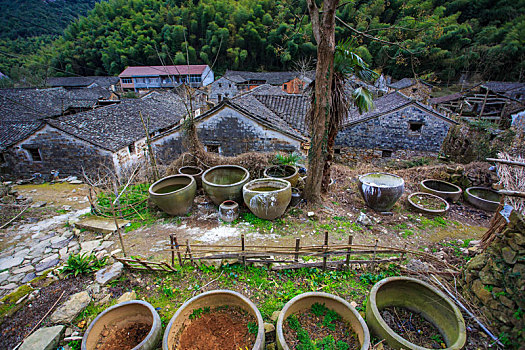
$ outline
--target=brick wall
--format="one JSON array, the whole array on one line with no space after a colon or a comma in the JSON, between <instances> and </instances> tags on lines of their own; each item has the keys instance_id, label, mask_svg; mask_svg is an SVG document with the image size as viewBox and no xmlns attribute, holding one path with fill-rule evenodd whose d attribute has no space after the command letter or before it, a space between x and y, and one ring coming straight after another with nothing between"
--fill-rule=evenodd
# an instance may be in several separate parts
<instances>
[{"instance_id":1,"label":"brick wall","mask_svg":"<svg viewBox=\"0 0 525 350\"><path fill-rule=\"evenodd\" d=\"M389 150L395 152L402 150L436 153L440 151L443 141L449 130L450 124L442 119L435 116L415 106L408 106L401 110L348 127L340 131L336 139L336 146L343 148L347 147L355 149L384 150ZM422 126L420 131L410 131L410 123L416 124L421 122Z\"/></svg>"},{"instance_id":2,"label":"brick wall","mask_svg":"<svg viewBox=\"0 0 525 350\"><path fill-rule=\"evenodd\" d=\"M37 132L27 139L9 148L6 154L7 168L8 176L21 178L26 177L30 177L35 173L40 173L46 177L50 176L52 170L58 170L60 178L67 175L82 175L82 166L88 172L98 169L103 162L113 169L112 154L108 151L100 149L86 142L82 141L49 126L45 126L43 129ZM29 148L38 149L42 161L33 161L27 149Z\"/></svg>"}]
</instances>

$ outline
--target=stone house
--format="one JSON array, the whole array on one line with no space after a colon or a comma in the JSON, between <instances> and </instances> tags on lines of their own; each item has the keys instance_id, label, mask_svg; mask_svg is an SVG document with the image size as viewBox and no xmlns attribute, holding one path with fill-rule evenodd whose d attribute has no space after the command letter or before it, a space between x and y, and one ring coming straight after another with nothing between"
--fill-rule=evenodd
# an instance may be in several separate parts
<instances>
[{"instance_id":1,"label":"stone house","mask_svg":"<svg viewBox=\"0 0 525 350\"><path fill-rule=\"evenodd\" d=\"M251 151L301 151L308 140L304 120L307 97L288 95L282 92L278 95L273 94L276 88L268 85L262 85L236 97L222 101L216 106L195 119L199 137L207 151L218 153L225 156L231 156ZM173 153L178 154L184 151L182 144L183 130L180 124L153 139L152 144L159 160L166 163L173 158Z\"/></svg>"},{"instance_id":2,"label":"stone house","mask_svg":"<svg viewBox=\"0 0 525 350\"><path fill-rule=\"evenodd\" d=\"M336 159L347 161L359 159L390 157L405 158L413 156L435 156L440 152L442 144L451 126L459 123L437 112L421 102L412 99L398 92L394 92L374 100L375 109L361 115L356 109L351 111L336 139Z\"/></svg>"},{"instance_id":3,"label":"stone house","mask_svg":"<svg viewBox=\"0 0 525 350\"><path fill-rule=\"evenodd\" d=\"M116 87L119 82L119 78L111 76L71 76L67 77L51 77L46 80L46 86L51 87L62 87L66 89L73 89L92 88L97 87L113 91L116 91Z\"/></svg>"},{"instance_id":4,"label":"stone house","mask_svg":"<svg viewBox=\"0 0 525 350\"><path fill-rule=\"evenodd\" d=\"M404 78L396 82L388 84L389 92L399 92L405 95L416 100L424 103L428 103L430 96L432 92L432 85L429 84L419 79L408 78Z\"/></svg>"},{"instance_id":5,"label":"stone house","mask_svg":"<svg viewBox=\"0 0 525 350\"><path fill-rule=\"evenodd\" d=\"M141 113L148 126L148 132L152 138L179 123L186 112L183 100L174 93L165 93L165 96L151 96L145 99L128 99L119 103L83 112L39 120L32 130L19 129L14 142L10 142L3 150L3 159L11 177L30 177L36 172L48 177L54 169L61 175L80 175L84 170L88 173L98 170L102 165L118 174L124 169L146 157L145 147L146 143L145 131L140 117Z\"/></svg>"},{"instance_id":6,"label":"stone house","mask_svg":"<svg viewBox=\"0 0 525 350\"><path fill-rule=\"evenodd\" d=\"M227 70L223 77L211 84L210 100L217 103L221 101L225 98L231 98L243 92L248 91L262 85L266 84L282 88L283 92L295 91L297 88L301 80L306 82L305 79L300 78L300 73L294 72L261 72L235 71Z\"/></svg>"},{"instance_id":7,"label":"stone house","mask_svg":"<svg viewBox=\"0 0 525 350\"><path fill-rule=\"evenodd\" d=\"M32 89L0 89L0 173L5 173L11 169L10 164L11 152L10 147L31 135L45 125L45 119L71 114L100 107L100 106L118 102L118 100L111 100L113 93L104 89L98 88L67 90L62 88Z\"/></svg>"}]
</instances>

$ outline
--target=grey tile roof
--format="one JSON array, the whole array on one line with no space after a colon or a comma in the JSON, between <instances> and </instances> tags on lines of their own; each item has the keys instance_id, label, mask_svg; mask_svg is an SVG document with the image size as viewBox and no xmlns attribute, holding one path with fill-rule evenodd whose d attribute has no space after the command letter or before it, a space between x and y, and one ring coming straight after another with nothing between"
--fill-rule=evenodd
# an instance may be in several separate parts
<instances>
[{"instance_id":1,"label":"grey tile roof","mask_svg":"<svg viewBox=\"0 0 525 350\"><path fill-rule=\"evenodd\" d=\"M145 132L140 117L141 112L144 119L149 121L149 130L151 134L165 130L179 123L181 117L185 115L186 109L180 98L171 92L165 95L152 97L145 99L132 99L124 100L120 103L85 112L69 115L47 120L50 125L74 136L110 151L116 151L125 147L132 143L145 137Z\"/></svg>"},{"instance_id":2,"label":"grey tile roof","mask_svg":"<svg viewBox=\"0 0 525 350\"><path fill-rule=\"evenodd\" d=\"M494 92L501 93L505 93L512 90L521 88L525 88L525 83L519 82L508 82L492 81L488 81L481 86L483 86L490 90Z\"/></svg>"},{"instance_id":3,"label":"grey tile roof","mask_svg":"<svg viewBox=\"0 0 525 350\"><path fill-rule=\"evenodd\" d=\"M75 88L86 87L95 84L100 87L104 88L108 88L112 85L116 85L119 81L119 77L107 76L94 76L78 77L73 76L69 77L52 77L47 79L46 82L47 86L54 87L66 87Z\"/></svg>"},{"instance_id":4,"label":"grey tile roof","mask_svg":"<svg viewBox=\"0 0 525 350\"><path fill-rule=\"evenodd\" d=\"M308 127L306 123L306 115L309 107L310 101L308 96L284 94L280 95L272 95L268 94L262 95L255 95L255 97L269 109L286 122L290 126L304 136L308 136L309 134Z\"/></svg>"},{"instance_id":5,"label":"grey tile roof","mask_svg":"<svg viewBox=\"0 0 525 350\"><path fill-rule=\"evenodd\" d=\"M299 72L259 72L237 71L227 70L224 77L232 81L239 83L250 80L254 80L263 81L268 84L275 85L280 85L293 79L299 76Z\"/></svg>"},{"instance_id":6,"label":"grey tile roof","mask_svg":"<svg viewBox=\"0 0 525 350\"><path fill-rule=\"evenodd\" d=\"M439 104L457 100L462 98L463 96L463 94L459 92L457 93L456 93L439 97L432 98L428 101L432 104Z\"/></svg>"},{"instance_id":7,"label":"grey tile roof","mask_svg":"<svg viewBox=\"0 0 525 350\"><path fill-rule=\"evenodd\" d=\"M387 86L389 87L397 90L406 88L411 86L415 84L416 82L416 80L411 78L404 78L394 83L391 83L391 84Z\"/></svg>"},{"instance_id":8,"label":"grey tile roof","mask_svg":"<svg viewBox=\"0 0 525 350\"><path fill-rule=\"evenodd\" d=\"M36 120L34 121L0 121L0 151L2 151L8 147L26 138L42 127L45 123L41 120Z\"/></svg>"}]
</instances>

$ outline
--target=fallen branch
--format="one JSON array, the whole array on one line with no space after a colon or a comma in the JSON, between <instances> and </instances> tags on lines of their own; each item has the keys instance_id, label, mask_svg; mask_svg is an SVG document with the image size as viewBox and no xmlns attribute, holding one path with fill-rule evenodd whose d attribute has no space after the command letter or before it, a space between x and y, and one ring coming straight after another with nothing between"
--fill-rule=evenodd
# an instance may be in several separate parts
<instances>
[{"instance_id":1,"label":"fallen branch","mask_svg":"<svg viewBox=\"0 0 525 350\"><path fill-rule=\"evenodd\" d=\"M31 205L28 205L18 214L6 223L0 227L0 229L3 229L9 226L9 224L10 224L25 212L30 206Z\"/></svg>"},{"instance_id":2,"label":"fallen branch","mask_svg":"<svg viewBox=\"0 0 525 350\"><path fill-rule=\"evenodd\" d=\"M435 278L437 277L433 275L432 276L434 279L441 287L456 303L461 309L479 325L481 329L499 345L502 347L506 347L500 342L499 338L492 334L488 328L483 325L475 315L471 312L444 286L439 279Z\"/></svg>"},{"instance_id":3,"label":"fallen branch","mask_svg":"<svg viewBox=\"0 0 525 350\"><path fill-rule=\"evenodd\" d=\"M491 158L486 158L487 161L510 165L522 166L525 167L525 162L522 162L510 160L501 159Z\"/></svg>"},{"instance_id":4,"label":"fallen branch","mask_svg":"<svg viewBox=\"0 0 525 350\"><path fill-rule=\"evenodd\" d=\"M31 330L30 332L26 334L21 342L14 348L12 349L14 350L18 349L23 343L24 340L35 331L35 330L44 320L51 312L56 306L61 299L65 292L66 291L62 291L61 295L59 297L56 301L48 311L39 321Z\"/></svg>"}]
</instances>

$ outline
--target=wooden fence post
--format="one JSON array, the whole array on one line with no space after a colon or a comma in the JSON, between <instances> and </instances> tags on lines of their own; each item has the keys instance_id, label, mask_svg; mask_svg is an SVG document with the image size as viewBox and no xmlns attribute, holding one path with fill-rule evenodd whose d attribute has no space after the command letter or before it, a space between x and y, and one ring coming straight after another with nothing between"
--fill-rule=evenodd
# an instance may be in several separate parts
<instances>
[{"instance_id":1,"label":"wooden fence post","mask_svg":"<svg viewBox=\"0 0 525 350\"><path fill-rule=\"evenodd\" d=\"M181 255L179 248L178 240L177 239L177 235L174 235L174 242L177 253L178 258L180 266L182 267L183 265L183 263Z\"/></svg>"},{"instance_id":2,"label":"wooden fence post","mask_svg":"<svg viewBox=\"0 0 525 350\"><path fill-rule=\"evenodd\" d=\"M294 254L294 260L297 264L299 255L298 253L300 249L300 238L296 238L295 248L295 252L298 252Z\"/></svg>"},{"instance_id":3,"label":"wooden fence post","mask_svg":"<svg viewBox=\"0 0 525 350\"><path fill-rule=\"evenodd\" d=\"M323 270L326 270L327 260L327 256L326 254L328 246L328 240L329 242L328 235L328 231L325 231L324 242L324 247L323 262L322 266Z\"/></svg>"},{"instance_id":4,"label":"wooden fence post","mask_svg":"<svg viewBox=\"0 0 525 350\"><path fill-rule=\"evenodd\" d=\"M193 258L191 250L191 246L190 245L189 240L186 240L187 250L191 264L193 264Z\"/></svg>"},{"instance_id":5,"label":"wooden fence post","mask_svg":"<svg viewBox=\"0 0 525 350\"><path fill-rule=\"evenodd\" d=\"M373 256L372 267L375 267L376 258L376 254L378 243L378 239L376 239L375 242L375 244L373 252Z\"/></svg>"},{"instance_id":6,"label":"wooden fence post","mask_svg":"<svg viewBox=\"0 0 525 350\"><path fill-rule=\"evenodd\" d=\"M246 262L245 249L245 237L243 233L241 236L241 241L242 257L242 261L244 266L246 266Z\"/></svg>"},{"instance_id":7,"label":"wooden fence post","mask_svg":"<svg viewBox=\"0 0 525 350\"><path fill-rule=\"evenodd\" d=\"M348 244L349 246L347 250L346 261L347 269L350 269L350 262L351 250L351 246L353 242L353 235L349 235L348 240Z\"/></svg>"},{"instance_id":8,"label":"wooden fence post","mask_svg":"<svg viewBox=\"0 0 525 350\"><path fill-rule=\"evenodd\" d=\"M170 234L170 239L171 255L171 265L174 266L175 253L174 246L174 239L173 234Z\"/></svg>"}]
</instances>

